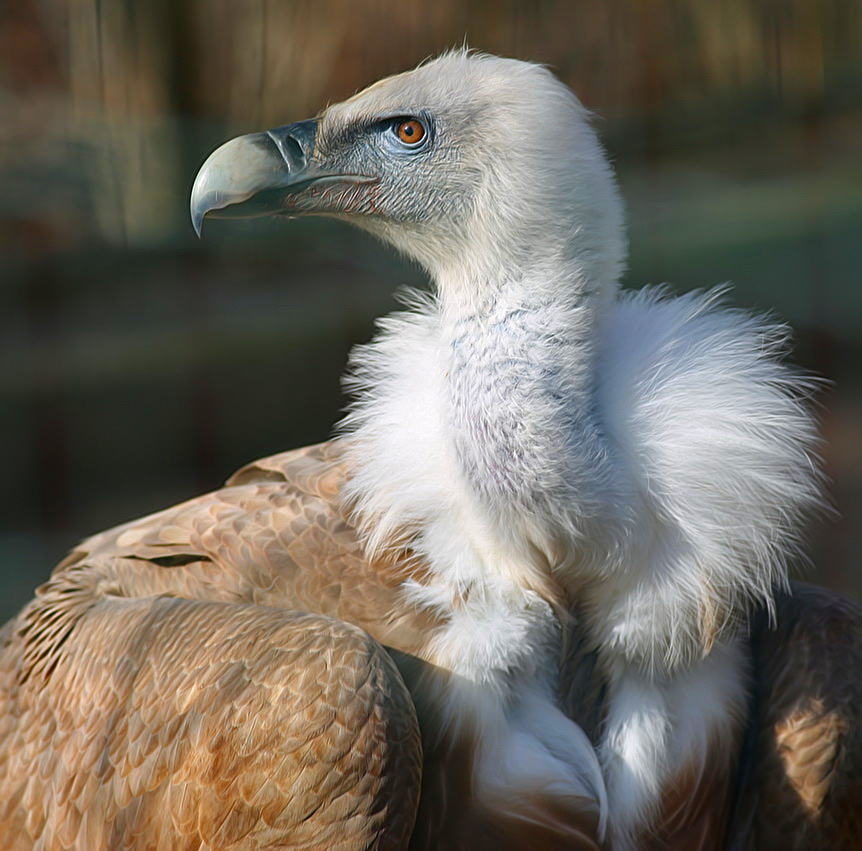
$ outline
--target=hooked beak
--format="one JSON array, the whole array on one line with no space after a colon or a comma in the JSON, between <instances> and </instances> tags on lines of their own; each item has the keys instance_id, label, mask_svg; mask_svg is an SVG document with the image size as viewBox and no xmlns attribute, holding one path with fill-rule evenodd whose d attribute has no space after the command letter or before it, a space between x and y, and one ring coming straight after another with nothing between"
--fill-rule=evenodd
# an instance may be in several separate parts
<instances>
[{"instance_id":1,"label":"hooked beak","mask_svg":"<svg viewBox=\"0 0 862 851\"><path fill-rule=\"evenodd\" d=\"M313 160L317 127L317 120L306 120L264 132L237 137L220 146L207 158L195 178L190 201L190 213L196 233L200 237L204 216L209 215L220 218L250 218L268 215L306 213L333 213L347 210L344 188L361 184L377 183L376 179L365 176L340 173L323 168Z\"/></svg>"}]
</instances>

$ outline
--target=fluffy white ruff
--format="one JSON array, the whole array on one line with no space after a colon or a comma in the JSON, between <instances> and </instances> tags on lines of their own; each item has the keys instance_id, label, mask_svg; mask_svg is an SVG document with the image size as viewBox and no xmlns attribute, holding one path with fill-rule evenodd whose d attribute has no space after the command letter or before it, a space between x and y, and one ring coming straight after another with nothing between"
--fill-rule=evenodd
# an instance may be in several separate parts
<instances>
[{"instance_id":1,"label":"fluffy white ruff","mask_svg":"<svg viewBox=\"0 0 862 851\"><path fill-rule=\"evenodd\" d=\"M705 655L715 640L743 620L752 600L771 606L773 586L785 582L788 559L799 554L809 514L822 505L816 427L804 399L814 386L782 363L787 329L741 311L721 308L716 293L667 298L658 289L624 295L600 322L588 347L571 343L543 316L517 328L517 347L502 322L479 342L457 340L476 378L471 386L453 368L451 327L433 299L417 297L413 311L383 320L383 333L372 345L356 350L352 386L359 399L345 426L353 432L355 470L352 494L373 550L402 533L410 534L419 551L455 591L505 575L517 587L540 587L549 565L589 611L590 630L599 646L647 672L666 674ZM473 406L488 422L488 432L466 435L462 407ZM541 333L550 326L556 346L550 347ZM481 333L458 322L463 337ZM474 444L459 453L458 440ZM581 336L591 328L581 320Z\"/></svg>"},{"instance_id":2,"label":"fluffy white ruff","mask_svg":"<svg viewBox=\"0 0 862 851\"><path fill-rule=\"evenodd\" d=\"M805 518L821 502L814 422L803 401L812 386L780 362L786 329L719 305L716 293L668 298L655 289L622 296L593 327L593 339L578 345L592 313L576 316L574 338L557 329L553 304L527 312L510 305L495 308L520 319L484 318L477 328L455 322L481 391L479 404L495 423L484 446L459 451L451 408L475 404L476 387L453 390L452 321L433 298L415 297L413 311L384 320L380 337L355 355L353 385L359 400L348 420L355 468L351 494L373 550L405 534L430 567L428 581L405 588L417 604L433 607L449 624L431 640L428 657L482 688L452 694L453 718L462 712L497 731L483 765L514 764L507 751L523 762L525 712L517 708L502 727L480 706L486 698L523 708L526 691L547 692L555 673L545 649L556 646L555 621L542 601L543 582L551 571L584 606L587 630L597 644L611 680L609 715L602 756L621 848L649 824L660 801L661 786L715 743L717 750L731 748L743 686L732 637L753 599L771 605L773 584L784 582L788 558L798 552ZM530 447L498 470L509 426L530 437ZM583 743L566 763L592 766L593 752L577 730L571 741ZM557 770L544 742L533 749L550 778ZM472 480L482 469L499 472L492 487ZM514 325L521 352L511 350ZM545 343L548 325L555 344Z\"/></svg>"},{"instance_id":3,"label":"fluffy white ruff","mask_svg":"<svg viewBox=\"0 0 862 851\"><path fill-rule=\"evenodd\" d=\"M599 646L646 671L662 675L702 658L718 638L744 621L752 600L772 607L773 587L785 584L788 561L799 554L811 512L823 506L815 423L806 403L815 385L782 363L788 330L751 314L719 306L720 291L667 298L660 290L650 289L623 296L603 328L596 370L596 391L600 421L617 468L625 471L629 504L620 507L618 534L612 553L597 552L593 567L601 578L590 589L591 628Z\"/></svg>"}]
</instances>

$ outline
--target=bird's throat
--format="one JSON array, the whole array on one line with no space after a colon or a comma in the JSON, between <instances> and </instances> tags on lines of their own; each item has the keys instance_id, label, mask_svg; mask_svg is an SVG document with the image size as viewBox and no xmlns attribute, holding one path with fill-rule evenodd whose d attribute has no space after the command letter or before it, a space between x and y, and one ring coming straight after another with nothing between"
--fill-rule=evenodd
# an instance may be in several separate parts
<instances>
[{"instance_id":1,"label":"bird's throat","mask_svg":"<svg viewBox=\"0 0 862 851\"><path fill-rule=\"evenodd\" d=\"M547 293L532 294L524 284L505 291L482 311L456 316L442 324L440 341L444 366L442 404L448 440L461 472L477 496L494 512L529 512L534 519L552 521L554 515L577 500L587 485L582 476L591 474L586 459L579 460L579 447L592 444L597 436L590 418L593 378L591 341L594 318L591 303L572 304L549 298Z\"/></svg>"}]
</instances>

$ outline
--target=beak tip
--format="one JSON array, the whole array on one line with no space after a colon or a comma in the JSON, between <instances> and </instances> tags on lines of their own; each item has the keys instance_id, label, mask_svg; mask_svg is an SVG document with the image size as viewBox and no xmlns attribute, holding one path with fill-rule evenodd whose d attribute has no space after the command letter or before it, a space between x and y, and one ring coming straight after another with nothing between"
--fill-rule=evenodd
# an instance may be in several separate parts
<instances>
[{"instance_id":1,"label":"beak tip","mask_svg":"<svg viewBox=\"0 0 862 851\"><path fill-rule=\"evenodd\" d=\"M209 210L208 206L204 201L204 192L202 192L202 175L204 168L196 177L190 193L189 206L189 213L193 227L198 238L201 238L202 227L204 218Z\"/></svg>"},{"instance_id":2,"label":"beak tip","mask_svg":"<svg viewBox=\"0 0 862 851\"><path fill-rule=\"evenodd\" d=\"M230 198L213 186L213 179L217 181L220 176L217 172L214 176L206 162L197 175L192 188L189 201L189 213L192 225L198 238L201 238L204 219L211 213L229 205Z\"/></svg>"},{"instance_id":3,"label":"beak tip","mask_svg":"<svg viewBox=\"0 0 862 851\"><path fill-rule=\"evenodd\" d=\"M202 229L204 214L202 211L196 211L193 207L191 214L192 224L197 237L202 239Z\"/></svg>"}]
</instances>

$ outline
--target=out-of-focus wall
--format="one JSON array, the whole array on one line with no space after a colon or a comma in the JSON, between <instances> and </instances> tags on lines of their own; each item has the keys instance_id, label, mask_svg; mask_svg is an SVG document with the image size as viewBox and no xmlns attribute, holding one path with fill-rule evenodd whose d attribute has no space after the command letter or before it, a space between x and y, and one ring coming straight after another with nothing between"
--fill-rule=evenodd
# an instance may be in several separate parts
<instances>
[{"instance_id":1,"label":"out-of-focus wall","mask_svg":"<svg viewBox=\"0 0 862 851\"><path fill-rule=\"evenodd\" d=\"M376 79L466 40L474 48L548 63L594 111L629 202L632 249L628 285L667 281L678 291L731 280L736 304L776 310L797 328L797 361L836 382L822 397L826 461L841 519L818 526L812 538L818 580L862 598L862 576L855 562L862 511L862 333L862 8L857 0L597 0L537 2L332 0L11 0L0 7L0 482L0 616L13 613L69 545L82 535L215 486L236 466L254 456L327 437L342 405L338 381L350 344L370 336L373 317L394 307L390 293L400 284L422 284L423 274L360 234L331 222L208 223L202 243L195 240L187 220L187 195L197 164L226 135L298 120Z\"/></svg>"}]
</instances>

